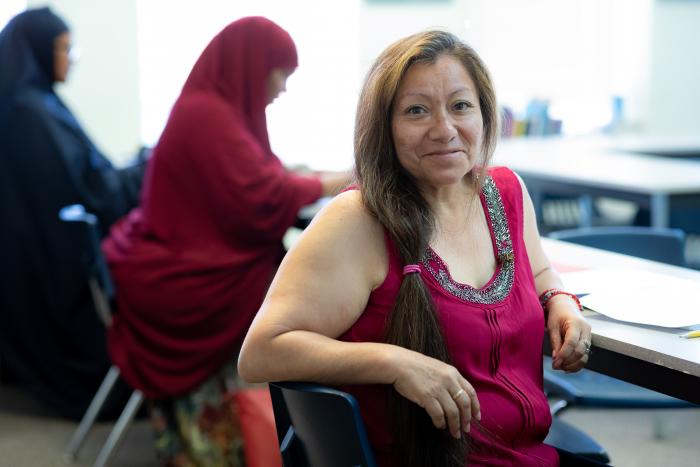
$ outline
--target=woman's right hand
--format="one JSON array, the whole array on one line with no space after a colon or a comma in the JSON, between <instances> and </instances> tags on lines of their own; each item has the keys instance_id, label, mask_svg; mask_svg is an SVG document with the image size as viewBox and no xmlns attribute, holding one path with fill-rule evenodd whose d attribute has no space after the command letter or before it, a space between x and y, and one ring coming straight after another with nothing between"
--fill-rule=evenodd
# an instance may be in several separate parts
<instances>
[{"instance_id":1,"label":"woman's right hand","mask_svg":"<svg viewBox=\"0 0 700 467\"><path fill-rule=\"evenodd\" d=\"M480 407L477 395L473 387L459 372L455 367L435 359L416 352L405 349L401 349L397 363L398 374L393 384L395 389L403 396L425 409L436 427L440 429L447 427L454 438L460 438L462 431L469 433L471 419L481 420Z\"/></svg>"}]
</instances>

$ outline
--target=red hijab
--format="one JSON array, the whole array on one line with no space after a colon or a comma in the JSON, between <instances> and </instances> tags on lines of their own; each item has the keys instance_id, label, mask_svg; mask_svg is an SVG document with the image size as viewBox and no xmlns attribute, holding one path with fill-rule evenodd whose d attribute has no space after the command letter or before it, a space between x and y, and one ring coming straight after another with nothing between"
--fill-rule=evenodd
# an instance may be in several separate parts
<instances>
[{"instance_id":1,"label":"red hijab","mask_svg":"<svg viewBox=\"0 0 700 467\"><path fill-rule=\"evenodd\" d=\"M322 192L319 180L313 177L300 177L286 171L269 147L265 111L268 100L268 78L274 68L293 70L297 63L296 49L288 33L266 18L250 17L231 23L211 41L192 69L151 158L141 200L141 207L115 226L103 246L116 284L119 309L109 333L109 354L129 384L155 399L186 393L214 373L234 356L261 302L281 256L281 239L288 228L295 222L299 208L316 200Z\"/></svg>"},{"instance_id":2,"label":"red hijab","mask_svg":"<svg viewBox=\"0 0 700 467\"><path fill-rule=\"evenodd\" d=\"M295 45L287 32L268 19L261 17L247 17L234 22L222 30L209 44L196 63L183 88L182 95L185 96L190 93L204 91L217 93L239 111L246 122L249 130L266 150L271 153L268 137L265 113L265 109L268 103L267 81L272 70L277 68L292 71L296 68L298 63Z\"/></svg>"}]
</instances>

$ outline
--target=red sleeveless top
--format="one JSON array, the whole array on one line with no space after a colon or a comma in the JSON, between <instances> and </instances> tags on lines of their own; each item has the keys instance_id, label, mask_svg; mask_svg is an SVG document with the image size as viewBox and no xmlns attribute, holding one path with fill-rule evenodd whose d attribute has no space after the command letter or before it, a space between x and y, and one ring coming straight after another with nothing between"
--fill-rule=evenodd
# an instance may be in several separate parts
<instances>
[{"instance_id":1,"label":"red sleeveless top","mask_svg":"<svg viewBox=\"0 0 700 467\"><path fill-rule=\"evenodd\" d=\"M421 261L421 276L427 285L437 310L448 348L456 367L475 388L481 405L481 424L491 435L485 435L473 427L470 434L473 448L468 460L470 466L555 466L559 464L556 449L542 443L550 428L551 416L542 385L542 342L545 325L543 312L538 299L523 236L523 207L521 186L514 173L504 167L490 169L480 196L486 215L498 264L495 274L486 285L479 289L453 281L447 266L433 250L428 248ZM352 342L383 342L385 327L401 283L403 267L394 249L393 243L387 238L389 269L384 281L370 296L365 311L341 339ZM384 385L357 385L344 388L358 399L379 466L396 465L388 409L388 396L393 387Z\"/></svg>"}]
</instances>

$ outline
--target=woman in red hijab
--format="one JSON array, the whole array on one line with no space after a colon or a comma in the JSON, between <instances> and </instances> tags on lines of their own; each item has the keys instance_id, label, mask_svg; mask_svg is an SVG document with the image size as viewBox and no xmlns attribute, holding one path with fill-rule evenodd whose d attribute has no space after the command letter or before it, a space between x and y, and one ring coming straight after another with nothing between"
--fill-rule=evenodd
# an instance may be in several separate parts
<instances>
[{"instance_id":1,"label":"woman in red hijab","mask_svg":"<svg viewBox=\"0 0 700 467\"><path fill-rule=\"evenodd\" d=\"M286 79L297 66L296 48L288 33L266 18L251 17L232 22L210 42L192 69L150 160L140 206L115 226L103 247L116 283L119 310L110 329L108 343L110 356L127 382L153 400L167 400L177 413L177 400L191 405L193 392L221 393L220 376L227 363L234 369L236 354L283 254L281 240L287 229L295 223L300 208L340 188L345 175L300 176L286 170L269 146L265 108L285 87ZM210 399L206 412L217 405Z\"/></svg>"}]
</instances>

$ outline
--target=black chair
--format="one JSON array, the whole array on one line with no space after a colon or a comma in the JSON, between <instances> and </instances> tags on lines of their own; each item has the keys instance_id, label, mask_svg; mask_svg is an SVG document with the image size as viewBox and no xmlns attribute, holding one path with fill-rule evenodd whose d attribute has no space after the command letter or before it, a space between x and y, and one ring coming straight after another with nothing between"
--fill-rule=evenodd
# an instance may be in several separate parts
<instances>
[{"instance_id":1,"label":"black chair","mask_svg":"<svg viewBox=\"0 0 700 467\"><path fill-rule=\"evenodd\" d=\"M342 391L321 385L301 382L278 382L269 384L281 454L285 467L358 466L372 467L376 465L357 402L353 396ZM595 441L584 433L563 421L555 419L545 442L553 446L606 464L609 459L604 449Z\"/></svg>"},{"instance_id":2,"label":"black chair","mask_svg":"<svg viewBox=\"0 0 700 467\"><path fill-rule=\"evenodd\" d=\"M353 396L342 391L316 384L297 382L279 382L269 384L272 401L280 450L285 467L297 467L354 466L375 467L376 465L357 402Z\"/></svg>"},{"instance_id":3,"label":"black chair","mask_svg":"<svg viewBox=\"0 0 700 467\"><path fill-rule=\"evenodd\" d=\"M100 247L100 238L97 217L87 212L82 205L71 205L60 209L59 218L66 222L79 222L85 224L91 247L92 259L90 268L89 285L98 315L107 327L111 324L112 319L111 304L114 300L115 290L108 268ZM112 365L80 422L64 453L64 462L69 463L75 462L80 449L109 395L119 378L120 371L116 366ZM102 467L110 464L116 451L144 400L144 394L138 390L134 390L115 425L100 451L93 465L97 467Z\"/></svg>"},{"instance_id":4,"label":"black chair","mask_svg":"<svg viewBox=\"0 0 700 467\"><path fill-rule=\"evenodd\" d=\"M551 359L545 356L544 365L544 383L545 391L549 396L559 399L552 407L552 413L557 414L568 407L625 408L674 408L697 407L693 404L604 375L585 369L575 373L565 373L551 369ZM548 237L555 239L680 266L685 266L684 251L685 234L680 229L665 229L646 227L622 226L624 227L593 227L551 232ZM657 427L656 436L661 437Z\"/></svg>"}]
</instances>

